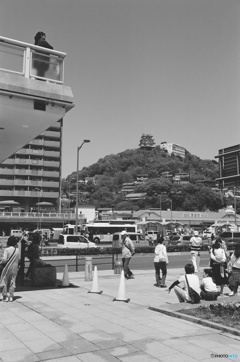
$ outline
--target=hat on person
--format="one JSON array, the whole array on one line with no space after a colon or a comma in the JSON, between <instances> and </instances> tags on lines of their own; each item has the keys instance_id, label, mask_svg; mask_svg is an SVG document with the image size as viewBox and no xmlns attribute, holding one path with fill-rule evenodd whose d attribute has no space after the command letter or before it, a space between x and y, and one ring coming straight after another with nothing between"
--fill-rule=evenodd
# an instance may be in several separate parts
<instances>
[{"instance_id":1,"label":"hat on person","mask_svg":"<svg viewBox=\"0 0 240 362\"><path fill-rule=\"evenodd\" d=\"M194 231L194 236L198 236L199 235L198 231Z\"/></svg>"},{"instance_id":2,"label":"hat on person","mask_svg":"<svg viewBox=\"0 0 240 362\"><path fill-rule=\"evenodd\" d=\"M121 233L121 235L127 235L127 231L123 230Z\"/></svg>"}]
</instances>

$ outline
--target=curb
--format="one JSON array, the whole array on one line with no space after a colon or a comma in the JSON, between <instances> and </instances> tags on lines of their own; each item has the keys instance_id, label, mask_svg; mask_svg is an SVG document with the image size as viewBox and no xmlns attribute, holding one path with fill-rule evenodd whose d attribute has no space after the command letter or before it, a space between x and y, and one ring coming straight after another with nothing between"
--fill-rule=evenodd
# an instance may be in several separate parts
<instances>
[{"instance_id":1,"label":"curb","mask_svg":"<svg viewBox=\"0 0 240 362\"><path fill-rule=\"evenodd\" d=\"M162 309L153 307L149 307L148 309L153 311L162 313L163 314L177 318L182 319L198 324L208 327L212 328L238 336L240 336L240 332L238 329L225 326L219 324L214 322L212 322L205 320L192 316L187 315L176 311L174 312L166 309Z\"/></svg>"}]
</instances>

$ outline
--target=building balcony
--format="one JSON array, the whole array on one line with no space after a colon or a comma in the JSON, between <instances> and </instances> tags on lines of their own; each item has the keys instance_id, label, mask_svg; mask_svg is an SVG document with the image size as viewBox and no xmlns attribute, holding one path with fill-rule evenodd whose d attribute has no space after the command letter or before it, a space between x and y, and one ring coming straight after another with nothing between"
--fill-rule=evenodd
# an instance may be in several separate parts
<instances>
[{"instance_id":1,"label":"building balcony","mask_svg":"<svg viewBox=\"0 0 240 362\"><path fill-rule=\"evenodd\" d=\"M46 137L59 139L61 138L61 134L60 130L59 132L50 131L46 131L43 133L44 137Z\"/></svg>"},{"instance_id":2,"label":"building balcony","mask_svg":"<svg viewBox=\"0 0 240 362\"><path fill-rule=\"evenodd\" d=\"M58 51L41 47L31 44L0 36L0 105L1 111L0 120L2 129L1 132L1 145L0 162L6 159L30 142L37 145L43 145L43 140L33 140L45 130L55 125L56 122L61 121L67 112L74 107L72 91L70 87L64 85L64 62L66 54ZM39 71L44 68L44 74ZM47 65L48 70L42 66Z\"/></svg>"}]
</instances>

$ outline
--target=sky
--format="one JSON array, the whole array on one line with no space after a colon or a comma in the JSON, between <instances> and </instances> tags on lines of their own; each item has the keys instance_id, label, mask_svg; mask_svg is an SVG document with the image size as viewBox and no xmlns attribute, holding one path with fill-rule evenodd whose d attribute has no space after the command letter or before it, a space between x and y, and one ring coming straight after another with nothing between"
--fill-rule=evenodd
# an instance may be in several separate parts
<instances>
[{"instance_id":1,"label":"sky","mask_svg":"<svg viewBox=\"0 0 240 362\"><path fill-rule=\"evenodd\" d=\"M58 51L66 52L64 84L70 86L73 92L75 107L64 116L63 143L62 177L66 177L77 169L77 148L86 138L92 142L83 145L79 155L79 169L92 164L108 155L138 148L140 139L143 133L152 135L157 146L164 141L176 143L184 147L193 154L203 159L214 159L220 149L240 143L240 9L240 0L0 0L0 35L6 37L33 44L35 34L39 31L44 31L50 44Z\"/></svg>"}]
</instances>

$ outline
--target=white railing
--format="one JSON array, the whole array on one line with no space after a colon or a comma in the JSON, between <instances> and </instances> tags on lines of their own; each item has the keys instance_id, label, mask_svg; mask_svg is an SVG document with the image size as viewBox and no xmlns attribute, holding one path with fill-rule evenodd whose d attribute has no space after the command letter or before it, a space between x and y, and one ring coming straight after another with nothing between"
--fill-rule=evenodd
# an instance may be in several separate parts
<instances>
[{"instance_id":1,"label":"white railing","mask_svg":"<svg viewBox=\"0 0 240 362\"><path fill-rule=\"evenodd\" d=\"M45 48L0 36L0 71L3 71L18 74L28 78L43 80L47 80L51 82L62 84L64 81L64 60L66 53L61 52Z\"/></svg>"},{"instance_id":2,"label":"white railing","mask_svg":"<svg viewBox=\"0 0 240 362\"><path fill-rule=\"evenodd\" d=\"M0 212L0 218L13 218L11 217L17 218L15 217L24 218L48 218L57 218L66 219L71 218L75 219L76 215L75 213L57 213L35 212L9 212L4 211Z\"/></svg>"}]
</instances>

